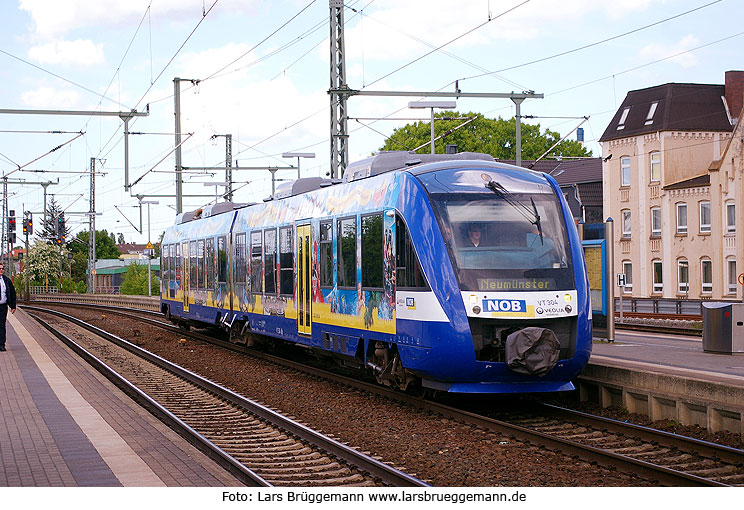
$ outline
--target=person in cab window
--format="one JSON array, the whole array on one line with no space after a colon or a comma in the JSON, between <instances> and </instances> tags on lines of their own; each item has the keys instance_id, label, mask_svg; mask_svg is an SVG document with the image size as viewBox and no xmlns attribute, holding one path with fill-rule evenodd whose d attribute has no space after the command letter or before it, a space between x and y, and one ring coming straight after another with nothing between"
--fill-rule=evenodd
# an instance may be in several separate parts
<instances>
[{"instance_id":1,"label":"person in cab window","mask_svg":"<svg viewBox=\"0 0 744 510\"><path fill-rule=\"evenodd\" d=\"M477 223L470 223L468 226L468 237L466 245L470 247L477 247L481 246L482 242L482 226Z\"/></svg>"}]
</instances>

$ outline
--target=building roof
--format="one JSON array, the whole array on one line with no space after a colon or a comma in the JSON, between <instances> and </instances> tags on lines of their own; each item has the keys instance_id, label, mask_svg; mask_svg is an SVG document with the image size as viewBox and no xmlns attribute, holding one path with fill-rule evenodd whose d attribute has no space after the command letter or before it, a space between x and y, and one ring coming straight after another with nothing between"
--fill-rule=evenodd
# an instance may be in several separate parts
<instances>
[{"instance_id":1,"label":"building roof","mask_svg":"<svg viewBox=\"0 0 744 510\"><path fill-rule=\"evenodd\" d=\"M599 142L660 131L716 131L731 132L733 128L722 97L725 96L725 85L678 83L669 83L663 85L630 91L601 137Z\"/></svg>"},{"instance_id":2,"label":"building roof","mask_svg":"<svg viewBox=\"0 0 744 510\"><path fill-rule=\"evenodd\" d=\"M679 189L696 188L694 187L710 186L710 174L706 172L706 174L698 176L665 186L663 188L664 190Z\"/></svg>"},{"instance_id":3,"label":"building roof","mask_svg":"<svg viewBox=\"0 0 744 510\"><path fill-rule=\"evenodd\" d=\"M568 159L558 160L542 160L535 162L531 160L524 160L520 163L522 167L549 174L562 186L567 185L592 182L602 182L602 158L595 158ZM500 162L515 165L515 160L496 160Z\"/></svg>"}]
</instances>

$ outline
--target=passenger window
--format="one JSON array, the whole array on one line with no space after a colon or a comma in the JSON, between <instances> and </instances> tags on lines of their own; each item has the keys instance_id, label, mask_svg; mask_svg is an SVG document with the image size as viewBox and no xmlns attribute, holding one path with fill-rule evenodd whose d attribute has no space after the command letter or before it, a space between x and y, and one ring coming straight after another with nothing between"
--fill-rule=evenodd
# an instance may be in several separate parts
<instances>
[{"instance_id":1,"label":"passenger window","mask_svg":"<svg viewBox=\"0 0 744 510\"><path fill-rule=\"evenodd\" d=\"M419 262L412 244L406 224L400 216L396 216L396 284L398 288L428 289L428 285L423 275Z\"/></svg>"},{"instance_id":2,"label":"passenger window","mask_svg":"<svg viewBox=\"0 0 744 510\"><path fill-rule=\"evenodd\" d=\"M227 261L228 255L227 250L226 237L222 236L218 238L218 249L217 256L218 254L217 279L218 283L227 283Z\"/></svg>"},{"instance_id":3,"label":"passenger window","mask_svg":"<svg viewBox=\"0 0 744 510\"><path fill-rule=\"evenodd\" d=\"M356 287L356 218L348 218L339 220L338 225L337 247L338 267L338 287Z\"/></svg>"},{"instance_id":4,"label":"passenger window","mask_svg":"<svg viewBox=\"0 0 744 510\"><path fill-rule=\"evenodd\" d=\"M323 287L333 287L333 262L332 239L332 221L320 222L320 285Z\"/></svg>"},{"instance_id":5,"label":"passenger window","mask_svg":"<svg viewBox=\"0 0 744 510\"><path fill-rule=\"evenodd\" d=\"M189 241L190 262L189 289L198 289L198 273L197 250L197 245L196 241Z\"/></svg>"},{"instance_id":6,"label":"passenger window","mask_svg":"<svg viewBox=\"0 0 744 510\"><path fill-rule=\"evenodd\" d=\"M242 284L246 283L246 278L247 274L246 267L246 233L241 233L236 236L235 252L236 268L236 283Z\"/></svg>"},{"instance_id":7,"label":"passenger window","mask_svg":"<svg viewBox=\"0 0 744 510\"><path fill-rule=\"evenodd\" d=\"M264 245L265 247L264 272L265 279L264 284L264 294L276 294L276 229L264 230Z\"/></svg>"},{"instance_id":8,"label":"passenger window","mask_svg":"<svg viewBox=\"0 0 744 510\"><path fill-rule=\"evenodd\" d=\"M214 241L213 237L206 240L206 285L207 289L213 290L215 287L215 282Z\"/></svg>"},{"instance_id":9,"label":"passenger window","mask_svg":"<svg viewBox=\"0 0 744 510\"><path fill-rule=\"evenodd\" d=\"M362 258L361 262L362 268L362 286L366 288L383 288L383 218L381 213L369 216L362 217L362 234L361 238Z\"/></svg>"},{"instance_id":10,"label":"passenger window","mask_svg":"<svg viewBox=\"0 0 744 510\"><path fill-rule=\"evenodd\" d=\"M262 235L261 231L251 232L251 260L250 265L251 275L250 273L251 292L256 293L262 293L262 281L263 277L262 272Z\"/></svg>"},{"instance_id":11,"label":"passenger window","mask_svg":"<svg viewBox=\"0 0 744 510\"><path fill-rule=\"evenodd\" d=\"M289 296L293 295L294 287L294 263L293 242L292 227L284 227L279 229L280 243L280 294Z\"/></svg>"},{"instance_id":12,"label":"passenger window","mask_svg":"<svg viewBox=\"0 0 744 510\"><path fill-rule=\"evenodd\" d=\"M198 240L197 243L197 257L198 277L199 281L198 284L198 288L201 289L205 288L205 273L204 254L205 244L204 240Z\"/></svg>"}]
</instances>

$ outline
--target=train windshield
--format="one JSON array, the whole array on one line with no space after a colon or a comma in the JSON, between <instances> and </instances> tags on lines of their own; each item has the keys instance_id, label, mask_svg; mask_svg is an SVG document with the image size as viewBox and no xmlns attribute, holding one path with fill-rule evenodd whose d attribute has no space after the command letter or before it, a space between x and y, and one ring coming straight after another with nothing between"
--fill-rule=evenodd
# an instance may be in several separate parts
<instances>
[{"instance_id":1,"label":"train windshield","mask_svg":"<svg viewBox=\"0 0 744 510\"><path fill-rule=\"evenodd\" d=\"M558 197L544 188L538 192L509 192L504 188L496 189L493 185L477 192L434 193L430 196L462 289L485 291L564 290L574 288L572 265L562 213Z\"/></svg>"}]
</instances>

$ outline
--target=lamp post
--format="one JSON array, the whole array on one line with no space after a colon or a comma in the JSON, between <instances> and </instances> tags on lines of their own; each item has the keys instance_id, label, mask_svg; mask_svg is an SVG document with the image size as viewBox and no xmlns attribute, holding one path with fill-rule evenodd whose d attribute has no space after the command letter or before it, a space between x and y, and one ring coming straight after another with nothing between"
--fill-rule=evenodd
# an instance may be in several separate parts
<instances>
[{"instance_id":1,"label":"lamp post","mask_svg":"<svg viewBox=\"0 0 744 510\"><path fill-rule=\"evenodd\" d=\"M148 216L148 242L147 246L148 262L148 296L151 296L151 261L153 250L150 238L150 204L159 204L159 201L140 201L140 205L143 204L147 204Z\"/></svg>"},{"instance_id":2,"label":"lamp post","mask_svg":"<svg viewBox=\"0 0 744 510\"><path fill-rule=\"evenodd\" d=\"M408 107L413 109L430 108L431 114L430 128L431 130L431 154L435 154L435 145L434 138L435 140L434 125L434 108L453 110L456 108L456 101L413 101L408 103Z\"/></svg>"},{"instance_id":3,"label":"lamp post","mask_svg":"<svg viewBox=\"0 0 744 510\"><path fill-rule=\"evenodd\" d=\"M297 177L300 178L300 158L315 158L315 153L311 153L289 152L282 153L282 157L287 158L297 157L297 169L298 173Z\"/></svg>"}]
</instances>

